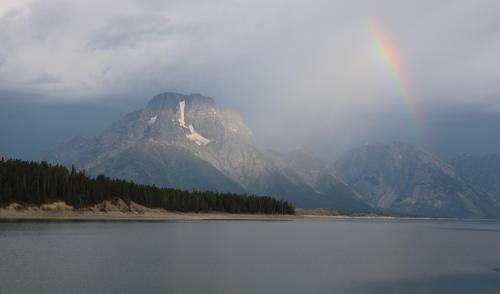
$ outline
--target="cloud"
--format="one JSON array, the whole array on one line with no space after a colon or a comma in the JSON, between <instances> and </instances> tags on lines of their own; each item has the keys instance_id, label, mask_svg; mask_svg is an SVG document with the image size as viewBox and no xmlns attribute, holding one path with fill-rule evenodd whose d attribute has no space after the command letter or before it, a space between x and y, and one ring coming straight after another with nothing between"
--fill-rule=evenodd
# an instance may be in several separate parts
<instances>
[{"instance_id":1,"label":"cloud","mask_svg":"<svg viewBox=\"0 0 500 294\"><path fill-rule=\"evenodd\" d=\"M406 138L420 140L415 132L414 106L427 111L440 104L444 112L454 105L467 103L479 107L488 108L489 99L500 95L500 58L500 1L411 1L383 0L379 1L275 0L236 1L232 0L198 1L122 0L118 5L112 1L82 0L65 1L45 0L19 1L5 0L0 5L0 90L37 92L36 97L55 103L90 102L121 98L126 103L143 104L146 99L161 91L198 92L217 98L219 103L240 111L263 143L273 147L291 148L320 142L324 149L344 148L368 137ZM369 28L376 21L390 37L401 56L404 72L416 98L410 103L399 83L377 54Z\"/></svg>"},{"instance_id":2,"label":"cloud","mask_svg":"<svg viewBox=\"0 0 500 294\"><path fill-rule=\"evenodd\" d=\"M4 81L0 87L22 85L22 81L32 80L47 71L66 78L49 96L71 97L70 93L90 99L111 93L128 92L130 84L147 92L175 88L187 91L201 91L219 94L227 86L226 97L251 89L254 96L268 96L264 92L279 96L301 96L308 92L340 108L393 102L387 97L400 95L396 84L375 55L368 24L378 21L395 42L406 65L406 71L422 100L431 100L438 96L450 99L468 99L469 95L482 96L486 90L497 94L499 90L496 52L500 49L498 4L490 1L469 2L463 1L444 1L437 4L430 1L414 1L406 3L404 9L398 1L384 1L377 3L362 1L343 2L318 0L308 4L301 0L284 1L217 1L210 4L196 1L121 1L119 7L108 2L76 0L68 2L50 1L8 2L2 11L0 35L4 43L0 52L4 61L0 75Z\"/></svg>"},{"instance_id":3,"label":"cloud","mask_svg":"<svg viewBox=\"0 0 500 294\"><path fill-rule=\"evenodd\" d=\"M42 73L41 75L36 78L29 81L28 84L36 85L49 84L54 84L61 83L62 81L60 77L53 75L49 73Z\"/></svg>"},{"instance_id":4,"label":"cloud","mask_svg":"<svg viewBox=\"0 0 500 294\"><path fill-rule=\"evenodd\" d=\"M151 14L138 16L124 16L113 19L105 25L95 31L89 41L88 46L92 49L99 49L103 50L110 49L116 49L122 47L137 47L143 42L154 42L163 37L173 32L173 28L169 24L168 19L161 15Z\"/></svg>"},{"instance_id":5,"label":"cloud","mask_svg":"<svg viewBox=\"0 0 500 294\"><path fill-rule=\"evenodd\" d=\"M491 111L496 114L499 115L500 115L500 104L496 104L491 106Z\"/></svg>"}]
</instances>

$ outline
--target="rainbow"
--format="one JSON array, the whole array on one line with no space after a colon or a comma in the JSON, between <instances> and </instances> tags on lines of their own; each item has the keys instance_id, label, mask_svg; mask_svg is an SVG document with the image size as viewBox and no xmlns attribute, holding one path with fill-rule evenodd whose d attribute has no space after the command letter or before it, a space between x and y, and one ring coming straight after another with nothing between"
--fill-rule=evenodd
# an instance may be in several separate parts
<instances>
[{"instance_id":1,"label":"rainbow","mask_svg":"<svg viewBox=\"0 0 500 294\"><path fill-rule=\"evenodd\" d=\"M426 120L419 104L420 100L418 96L413 89L409 80L406 68L402 56L396 47L394 42L390 38L386 32L377 23L372 23L370 26L370 31L375 51L391 74L396 82L406 102L408 108L416 124L416 130L423 139L427 134Z\"/></svg>"}]
</instances>

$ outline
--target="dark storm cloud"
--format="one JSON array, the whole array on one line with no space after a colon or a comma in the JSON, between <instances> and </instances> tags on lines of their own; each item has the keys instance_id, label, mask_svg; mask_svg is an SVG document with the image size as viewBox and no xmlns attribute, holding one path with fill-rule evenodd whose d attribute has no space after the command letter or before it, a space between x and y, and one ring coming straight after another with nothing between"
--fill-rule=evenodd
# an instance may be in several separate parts
<instances>
[{"instance_id":1,"label":"dark storm cloud","mask_svg":"<svg viewBox=\"0 0 500 294\"><path fill-rule=\"evenodd\" d=\"M500 136L495 135L500 131L500 96L485 98L483 102L476 103L468 102L453 104L441 104L427 110L430 122L434 127L427 144L434 151L446 159L450 158L457 154L464 153L479 154L500 153Z\"/></svg>"},{"instance_id":2,"label":"dark storm cloud","mask_svg":"<svg viewBox=\"0 0 500 294\"><path fill-rule=\"evenodd\" d=\"M32 92L8 91L0 91L0 134L2 138L0 142L0 154L5 156L28 159L40 159L42 153L53 148L59 144L63 143L76 136L92 137L117 120L124 114L135 109L133 105L109 102L105 103L72 103L66 104L62 103L54 104L41 103L40 101L48 98ZM117 101L111 97L111 101Z\"/></svg>"}]
</instances>

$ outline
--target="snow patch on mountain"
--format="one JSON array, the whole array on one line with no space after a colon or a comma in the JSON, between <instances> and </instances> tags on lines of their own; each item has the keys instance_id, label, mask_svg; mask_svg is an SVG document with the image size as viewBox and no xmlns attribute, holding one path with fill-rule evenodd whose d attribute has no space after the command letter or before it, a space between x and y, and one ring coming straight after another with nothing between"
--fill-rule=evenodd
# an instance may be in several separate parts
<instances>
[{"instance_id":1,"label":"snow patch on mountain","mask_svg":"<svg viewBox=\"0 0 500 294\"><path fill-rule=\"evenodd\" d=\"M195 143L200 146L205 145L211 142L212 141L208 139L202 136L202 135L195 131L193 125L186 126L185 119L185 100L183 100L179 102L179 112L180 112L178 120L180 126L189 130L190 133L185 135L187 138Z\"/></svg>"},{"instance_id":2,"label":"snow patch on mountain","mask_svg":"<svg viewBox=\"0 0 500 294\"><path fill-rule=\"evenodd\" d=\"M151 125L152 125L156 122L157 118L157 116L155 116L151 117L148 121L148 124Z\"/></svg>"},{"instance_id":3,"label":"snow patch on mountain","mask_svg":"<svg viewBox=\"0 0 500 294\"><path fill-rule=\"evenodd\" d=\"M185 101L183 100L179 102L180 116L178 120L181 127L186 128L187 128L186 124L185 123L185 115L184 117L185 111Z\"/></svg>"},{"instance_id":4,"label":"snow patch on mountain","mask_svg":"<svg viewBox=\"0 0 500 294\"><path fill-rule=\"evenodd\" d=\"M202 136L202 135L195 131L193 125L189 125L189 129L191 133L192 134L186 134L186 137L191 140L195 142L197 144L201 146L201 145L205 145L211 142L212 141L208 139Z\"/></svg>"}]
</instances>

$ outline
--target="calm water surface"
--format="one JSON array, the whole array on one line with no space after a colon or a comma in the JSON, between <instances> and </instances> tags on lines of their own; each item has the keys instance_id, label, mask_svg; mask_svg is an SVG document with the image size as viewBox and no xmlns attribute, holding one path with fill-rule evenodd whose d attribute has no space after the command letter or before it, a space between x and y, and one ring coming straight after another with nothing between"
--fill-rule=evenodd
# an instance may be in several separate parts
<instances>
[{"instance_id":1,"label":"calm water surface","mask_svg":"<svg viewBox=\"0 0 500 294\"><path fill-rule=\"evenodd\" d=\"M271 293L500 293L500 273L492 270L500 267L500 223L487 221L465 221L343 220L339 221L298 222L221 221L144 223L134 222L113 223L97 222L0 223L0 293Z\"/></svg>"}]
</instances>

